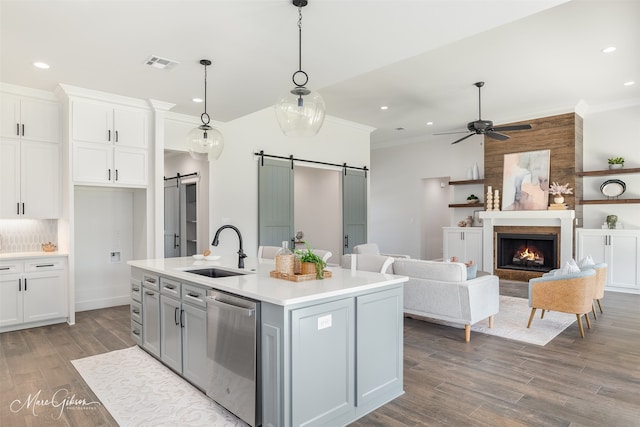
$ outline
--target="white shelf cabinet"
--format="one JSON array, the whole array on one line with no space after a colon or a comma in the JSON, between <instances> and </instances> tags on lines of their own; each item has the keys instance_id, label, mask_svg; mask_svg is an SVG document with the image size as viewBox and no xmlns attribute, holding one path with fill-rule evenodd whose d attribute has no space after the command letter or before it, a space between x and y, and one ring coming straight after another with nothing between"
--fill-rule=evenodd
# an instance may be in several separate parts
<instances>
[{"instance_id":1,"label":"white shelf cabinet","mask_svg":"<svg viewBox=\"0 0 640 427\"><path fill-rule=\"evenodd\" d=\"M50 258L16 259L0 262L0 332L21 329L66 321L68 317L66 259L62 257Z\"/></svg>"},{"instance_id":2,"label":"white shelf cabinet","mask_svg":"<svg viewBox=\"0 0 640 427\"><path fill-rule=\"evenodd\" d=\"M0 218L11 219L27 218L36 219L54 219L60 217L60 145L56 143L22 140L12 140L8 139L0 141Z\"/></svg>"},{"instance_id":3,"label":"white shelf cabinet","mask_svg":"<svg viewBox=\"0 0 640 427\"><path fill-rule=\"evenodd\" d=\"M142 109L118 107L105 102L73 100L71 104L71 136L73 148L73 179L76 184L146 187L148 179L148 147L149 112Z\"/></svg>"},{"instance_id":4,"label":"white shelf cabinet","mask_svg":"<svg viewBox=\"0 0 640 427\"><path fill-rule=\"evenodd\" d=\"M482 228L478 227L443 227L443 257L445 260L455 256L458 258L459 262L466 262L473 260L479 271L483 270Z\"/></svg>"},{"instance_id":5,"label":"white shelf cabinet","mask_svg":"<svg viewBox=\"0 0 640 427\"><path fill-rule=\"evenodd\" d=\"M604 262L608 264L608 271L606 289L610 290L634 293L640 293L640 230L580 229L576 229L577 257L578 261L590 254L596 263Z\"/></svg>"},{"instance_id":6,"label":"white shelf cabinet","mask_svg":"<svg viewBox=\"0 0 640 427\"><path fill-rule=\"evenodd\" d=\"M32 141L49 142L58 143L60 139L60 104L49 100L43 100L35 98L6 93L0 93L0 135L3 139L7 138L18 139L27 139Z\"/></svg>"}]
</instances>

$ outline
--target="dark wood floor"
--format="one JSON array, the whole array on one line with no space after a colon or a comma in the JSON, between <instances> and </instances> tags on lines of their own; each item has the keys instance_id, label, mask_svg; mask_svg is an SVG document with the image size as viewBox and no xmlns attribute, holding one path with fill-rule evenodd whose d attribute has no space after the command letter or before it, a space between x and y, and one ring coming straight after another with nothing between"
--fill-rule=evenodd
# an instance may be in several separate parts
<instances>
[{"instance_id":1,"label":"dark wood floor","mask_svg":"<svg viewBox=\"0 0 640 427\"><path fill-rule=\"evenodd\" d=\"M405 318L404 373L405 394L359 421L354 426L640 426L640 295L607 293L603 301L604 312L581 340L576 324L572 325L546 346L541 347L472 332L471 343L464 343L462 330ZM10 405L16 398L23 401L40 391L40 399L50 399L56 390L67 389L79 399L96 400L94 396L69 361L135 345L129 336L129 306L78 313L76 326L58 325L0 334L0 426L116 426L115 422L103 407L87 410L73 410L42 406L36 408L37 417L29 410L11 411ZM523 297L527 294L526 283L501 283L501 294Z\"/></svg>"}]
</instances>

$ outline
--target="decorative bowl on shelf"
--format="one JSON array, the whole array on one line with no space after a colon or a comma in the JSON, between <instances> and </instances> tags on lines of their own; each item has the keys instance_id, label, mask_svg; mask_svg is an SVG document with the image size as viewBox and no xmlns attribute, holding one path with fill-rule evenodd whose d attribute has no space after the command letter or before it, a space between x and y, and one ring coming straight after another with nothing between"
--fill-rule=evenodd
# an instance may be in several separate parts
<instances>
[{"instance_id":1,"label":"decorative bowl on shelf","mask_svg":"<svg viewBox=\"0 0 640 427\"><path fill-rule=\"evenodd\" d=\"M479 199L468 199L467 202L469 204L474 204L479 203Z\"/></svg>"},{"instance_id":2,"label":"decorative bowl on shelf","mask_svg":"<svg viewBox=\"0 0 640 427\"><path fill-rule=\"evenodd\" d=\"M622 180L616 179L609 179L602 183L600 190L603 195L609 198L617 197L624 193L626 189L626 184Z\"/></svg>"}]
</instances>

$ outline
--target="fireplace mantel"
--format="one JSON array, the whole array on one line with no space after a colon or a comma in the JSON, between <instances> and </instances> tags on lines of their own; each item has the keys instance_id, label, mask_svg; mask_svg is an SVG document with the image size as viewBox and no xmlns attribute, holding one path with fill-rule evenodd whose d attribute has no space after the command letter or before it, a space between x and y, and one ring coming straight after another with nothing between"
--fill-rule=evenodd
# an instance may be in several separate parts
<instances>
[{"instance_id":1,"label":"fireplace mantel","mask_svg":"<svg viewBox=\"0 0 640 427\"><path fill-rule=\"evenodd\" d=\"M573 229L575 217L575 210L531 210L529 211L485 211L478 213L483 222L483 269L493 275L495 263L494 258L495 254L494 241L494 227L499 226L517 226L521 227L534 226L553 226L560 227L560 265L563 265L573 257Z\"/></svg>"}]
</instances>

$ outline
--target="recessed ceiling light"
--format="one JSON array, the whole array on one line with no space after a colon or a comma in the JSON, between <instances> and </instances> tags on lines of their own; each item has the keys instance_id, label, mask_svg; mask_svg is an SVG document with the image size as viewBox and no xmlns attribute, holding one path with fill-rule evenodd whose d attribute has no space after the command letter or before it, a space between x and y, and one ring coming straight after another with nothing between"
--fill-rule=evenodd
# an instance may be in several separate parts
<instances>
[{"instance_id":1,"label":"recessed ceiling light","mask_svg":"<svg viewBox=\"0 0 640 427\"><path fill-rule=\"evenodd\" d=\"M386 106L382 106L381 105L380 110L386 110L390 107Z\"/></svg>"},{"instance_id":2,"label":"recessed ceiling light","mask_svg":"<svg viewBox=\"0 0 640 427\"><path fill-rule=\"evenodd\" d=\"M633 81L628 81L623 84L626 86L631 86L635 84L635 82Z\"/></svg>"},{"instance_id":3,"label":"recessed ceiling light","mask_svg":"<svg viewBox=\"0 0 640 427\"><path fill-rule=\"evenodd\" d=\"M603 54L604 53L611 53L615 51L616 49L616 47L612 46L608 47L607 47L601 50Z\"/></svg>"},{"instance_id":4,"label":"recessed ceiling light","mask_svg":"<svg viewBox=\"0 0 640 427\"><path fill-rule=\"evenodd\" d=\"M433 124L433 122L427 122L426 125L428 126L432 126Z\"/></svg>"},{"instance_id":5,"label":"recessed ceiling light","mask_svg":"<svg viewBox=\"0 0 640 427\"><path fill-rule=\"evenodd\" d=\"M196 103L202 103L203 101L203 99L201 98L193 98L192 101Z\"/></svg>"},{"instance_id":6,"label":"recessed ceiling light","mask_svg":"<svg viewBox=\"0 0 640 427\"><path fill-rule=\"evenodd\" d=\"M38 68L43 69L49 69L50 67L49 65L43 62L34 62L33 65Z\"/></svg>"}]
</instances>

